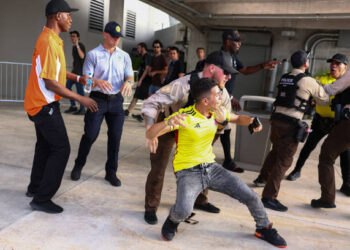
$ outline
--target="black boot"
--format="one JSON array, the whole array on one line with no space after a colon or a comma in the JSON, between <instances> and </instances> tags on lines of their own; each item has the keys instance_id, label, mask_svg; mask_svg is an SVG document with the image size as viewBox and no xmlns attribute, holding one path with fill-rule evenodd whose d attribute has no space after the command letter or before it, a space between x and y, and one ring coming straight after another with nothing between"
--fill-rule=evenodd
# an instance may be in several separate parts
<instances>
[{"instance_id":1,"label":"black boot","mask_svg":"<svg viewBox=\"0 0 350 250\"><path fill-rule=\"evenodd\" d=\"M163 239L166 241L171 241L175 235L176 231L177 233L177 228L179 224L180 223L175 223L170 220L170 216L168 216L162 227L162 231L161 231Z\"/></svg>"}]
</instances>

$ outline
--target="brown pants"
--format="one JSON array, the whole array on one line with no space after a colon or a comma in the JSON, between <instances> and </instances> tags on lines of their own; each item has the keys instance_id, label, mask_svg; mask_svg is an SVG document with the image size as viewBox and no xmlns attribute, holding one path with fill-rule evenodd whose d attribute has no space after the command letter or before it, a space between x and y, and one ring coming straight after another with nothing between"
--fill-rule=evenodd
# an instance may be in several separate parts
<instances>
[{"instance_id":1,"label":"brown pants","mask_svg":"<svg viewBox=\"0 0 350 250\"><path fill-rule=\"evenodd\" d=\"M333 166L336 159L340 154L350 147L350 120L343 120L335 126L325 140L321 148L321 152L319 158L318 173L319 171L319 182L321 186L321 200L326 202L333 203L335 202L335 193L336 189L335 187L334 166Z\"/></svg>"},{"instance_id":2,"label":"brown pants","mask_svg":"<svg viewBox=\"0 0 350 250\"><path fill-rule=\"evenodd\" d=\"M168 133L163 135L158 138L158 146L157 150L155 154L150 154L151 165L151 169L148 175L145 188L146 195L145 196L145 211L157 211L160 203L161 196L166 168L168 164L171 152L175 142L174 133ZM206 189L201 192L197 198L195 203L200 205L208 203L207 195L209 191ZM164 120L164 115L160 114L157 120L157 122Z\"/></svg>"},{"instance_id":3,"label":"brown pants","mask_svg":"<svg viewBox=\"0 0 350 250\"><path fill-rule=\"evenodd\" d=\"M267 156L261 169L260 176L266 184L262 194L262 198L272 199L276 199L280 188L280 184L286 172L290 167L293 161L293 157L297 149L298 143L295 139L294 136L296 130L295 125L291 124L290 122L273 119L271 122L271 132L270 139L272 143L272 149Z\"/></svg>"}]
</instances>

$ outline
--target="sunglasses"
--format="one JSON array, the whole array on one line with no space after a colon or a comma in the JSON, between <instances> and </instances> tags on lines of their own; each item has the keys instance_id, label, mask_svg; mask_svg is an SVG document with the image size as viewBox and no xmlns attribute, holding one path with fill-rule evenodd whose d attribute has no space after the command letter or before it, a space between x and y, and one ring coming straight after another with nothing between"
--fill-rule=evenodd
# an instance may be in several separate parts
<instances>
[{"instance_id":1,"label":"sunglasses","mask_svg":"<svg viewBox=\"0 0 350 250\"><path fill-rule=\"evenodd\" d=\"M155 46L152 48L162 48L159 46Z\"/></svg>"}]
</instances>

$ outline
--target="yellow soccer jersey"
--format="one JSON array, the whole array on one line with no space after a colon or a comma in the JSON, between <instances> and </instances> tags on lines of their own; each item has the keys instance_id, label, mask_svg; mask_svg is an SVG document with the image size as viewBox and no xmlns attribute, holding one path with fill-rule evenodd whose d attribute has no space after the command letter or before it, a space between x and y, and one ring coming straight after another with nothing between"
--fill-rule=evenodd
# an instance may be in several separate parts
<instances>
[{"instance_id":1,"label":"yellow soccer jersey","mask_svg":"<svg viewBox=\"0 0 350 250\"><path fill-rule=\"evenodd\" d=\"M322 106L318 104L316 104L316 109L315 107L316 113L318 113L321 117L330 118L334 118L335 114L334 111L331 110L331 105L332 101L334 98L334 96L331 96L330 99L330 104L327 106ZM330 84L332 84L336 79L331 76L330 73L327 73L327 74L320 77L321 78L315 78L324 86Z\"/></svg>"},{"instance_id":2,"label":"yellow soccer jersey","mask_svg":"<svg viewBox=\"0 0 350 250\"><path fill-rule=\"evenodd\" d=\"M212 144L218 125L215 119L215 114L211 112L211 117L207 118L195 109L195 105L178 110L180 111L174 113L165 120L167 120L180 113L187 113L188 115L183 122L186 127L177 126L172 130L175 130L176 150L175 156L173 162L174 172L176 172L184 169L188 169L202 163L211 163L215 162L215 156L212 150ZM229 121L230 114L226 110L227 114L226 116Z\"/></svg>"}]
</instances>

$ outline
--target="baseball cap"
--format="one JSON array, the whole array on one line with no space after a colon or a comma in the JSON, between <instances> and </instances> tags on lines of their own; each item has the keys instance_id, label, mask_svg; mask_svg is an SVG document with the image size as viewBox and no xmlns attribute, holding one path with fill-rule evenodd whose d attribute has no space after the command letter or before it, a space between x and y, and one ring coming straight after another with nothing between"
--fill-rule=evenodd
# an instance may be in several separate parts
<instances>
[{"instance_id":1,"label":"baseball cap","mask_svg":"<svg viewBox=\"0 0 350 250\"><path fill-rule=\"evenodd\" d=\"M229 29L224 31L222 37L223 41L229 40L238 42L242 40L241 39L240 35L238 31L233 29Z\"/></svg>"},{"instance_id":2,"label":"baseball cap","mask_svg":"<svg viewBox=\"0 0 350 250\"><path fill-rule=\"evenodd\" d=\"M226 51L218 50L220 51L216 51L209 54L205 60L205 63L209 64L213 64L219 67L225 71L231 74L236 74L239 72L234 68L233 67L233 63L232 58L229 53L225 52Z\"/></svg>"},{"instance_id":3,"label":"baseball cap","mask_svg":"<svg viewBox=\"0 0 350 250\"><path fill-rule=\"evenodd\" d=\"M294 68L298 68L305 64L308 59L310 54L307 52L303 50L299 50L295 52L294 52L291 57L291 63Z\"/></svg>"},{"instance_id":4,"label":"baseball cap","mask_svg":"<svg viewBox=\"0 0 350 250\"><path fill-rule=\"evenodd\" d=\"M341 63L345 63L343 64L348 65L349 61L348 63L348 58L344 55L339 53L337 54L336 54L331 58L326 61L329 63L333 61L336 61Z\"/></svg>"},{"instance_id":5,"label":"baseball cap","mask_svg":"<svg viewBox=\"0 0 350 250\"><path fill-rule=\"evenodd\" d=\"M121 28L119 24L114 21L111 21L109 22L105 25L104 32L109 33L112 37L116 38L119 37L123 37L122 33L121 32Z\"/></svg>"},{"instance_id":6,"label":"baseball cap","mask_svg":"<svg viewBox=\"0 0 350 250\"><path fill-rule=\"evenodd\" d=\"M52 0L46 5L46 9L45 12L46 16L52 15L57 13L60 12L72 12L77 11L79 10L75 8L71 8L66 1L62 0Z\"/></svg>"}]
</instances>

